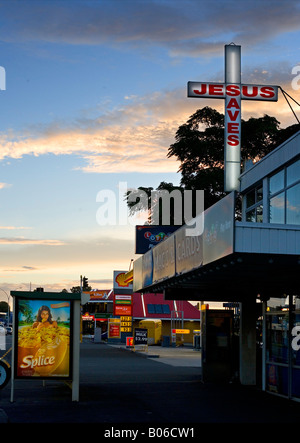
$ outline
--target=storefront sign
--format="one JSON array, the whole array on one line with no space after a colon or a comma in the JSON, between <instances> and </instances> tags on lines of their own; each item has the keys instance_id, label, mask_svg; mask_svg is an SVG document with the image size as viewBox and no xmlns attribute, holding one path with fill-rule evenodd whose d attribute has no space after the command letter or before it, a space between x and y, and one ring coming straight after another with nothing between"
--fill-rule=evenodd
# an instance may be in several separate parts
<instances>
[{"instance_id":1,"label":"storefront sign","mask_svg":"<svg viewBox=\"0 0 300 443\"><path fill-rule=\"evenodd\" d=\"M166 278L174 277L175 273L175 247L174 234L168 238L162 243L157 245L153 250L153 282L158 282Z\"/></svg>"},{"instance_id":2,"label":"storefront sign","mask_svg":"<svg viewBox=\"0 0 300 443\"><path fill-rule=\"evenodd\" d=\"M193 269L197 268L203 264L203 242L202 235L197 236L193 236L187 235L186 229L185 225L175 233L176 255L176 273L181 274L189 271Z\"/></svg>"},{"instance_id":3,"label":"storefront sign","mask_svg":"<svg viewBox=\"0 0 300 443\"><path fill-rule=\"evenodd\" d=\"M241 171L241 100L278 101L278 86L270 85L241 85L241 47L235 44L225 45L225 84L206 82L188 82L188 97L205 98L214 98L225 99L225 115L224 166L224 184L225 192L239 191L239 178Z\"/></svg>"},{"instance_id":4,"label":"storefront sign","mask_svg":"<svg viewBox=\"0 0 300 443\"><path fill-rule=\"evenodd\" d=\"M84 292L85 294L89 294L90 298L90 301L105 300L107 299L111 291L112 290L93 290L89 292Z\"/></svg>"},{"instance_id":5,"label":"storefront sign","mask_svg":"<svg viewBox=\"0 0 300 443\"><path fill-rule=\"evenodd\" d=\"M35 377L46 378L69 378L71 369L70 366L70 337L72 329L71 301L36 299L18 299L16 305L17 330L15 336L16 341L15 346L17 364L15 374L16 378L31 378Z\"/></svg>"},{"instance_id":6,"label":"storefront sign","mask_svg":"<svg viewBox=\"0 0 300 443\"><path fill-rule=\"evenodd\" d=\"M128 277L128 272L126 271L114 271L113 276L113 287L114 293L123 294L132 294L133 290L133 286L132 277Z\"/></svg>"}]
</instances>

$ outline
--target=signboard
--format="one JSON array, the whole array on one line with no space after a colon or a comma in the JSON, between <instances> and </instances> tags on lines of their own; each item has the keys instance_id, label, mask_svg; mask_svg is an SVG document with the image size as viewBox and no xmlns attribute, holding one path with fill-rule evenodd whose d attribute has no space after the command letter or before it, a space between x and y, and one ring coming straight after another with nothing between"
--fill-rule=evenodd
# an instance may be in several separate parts
<instances>
[{"instance_id":1,"label":"signboard","mask_svg":"<svg viewBox=\"0 0 300 443\"><path fill-rule=\"evenodd\" d=\"M70 338L72 330L72 302L59 299L55 300L19 298L16 304L16 323L17 329L15 335L15 351L16 355L15 378L71 378Z\"/></svg>"},{"instance_id":2,"label":"signboard","mask_svg":"<svg viewBox=\"0 0 300 443\"><path fill-rule=\"evenodd\" d=\"M186 229L188 229L184 226L175 232L176 256L176 274L181 274L187 272L200 266L203 264L203 242L202 235L194 236L186 235Z\"/></svg>"},{"instance_id":3,"label":"signboard","mask_svg":"<svg viewBox=\"0 0 300 443\"><path fill-rule=\"evenodd\" d=\"M172 329L172 333L175 334L189 334L190 332L190 330L188 329Z\"/></svg>"},{"instance_id":4,"label":"signboard","mask_svg":"<svg viewBox=\"0 0 300 443\"><path fill-rule=\"evenodd\" d=\"M166 225L137 225L136 228L136 245L135 254L143 254L153 247L160 243L167 238L181 226L174 225L176 226Z\"/></svg>"},{"instance_id":5,"label":"signboard","mask_svg":"<svg viewBox=\"0 0 300 443\"><path fill-rule=\"evenodd\" d=\"M115 305L114 308L114 315L117 316L132 316L132 305Z\"/></svg>"},{"instance_id":6,"label":"signboard","mask_svg":"<svg viewBox=\"0 0 300 443\"><path fill-rule=\"evenodd\" d=\"M93 301L104 300L108 299L111 290L92 290L89 292L82 292L85 294L89 294L90 298L89 297L89 301Z\"/></svg>"},{"instance_id":7,"label":"signboard","mask_svg":"<svg viewBox=\"0 0 300 443\"><path fill-rule=\"evenodd\" d=\"M175 273L175 246L174 235L165 240L160 244L156 246L153 250L153 282L158 282L166 278L174 277Z\"/></svg>"},{"instance_id":8,"label":"signboard","mask_svg":"<svg viewBox=\"0 0 300 443\"><path fill-rule=\"evenodd\" d=\"M114 296L114 300L115 304L131 304L132 302L132 295L122 295L115 294Z\"/></svg>"},{"instance_id":9,"label":"signboard","mask_svg":"<svg viewBox=\"0 0 300 443\"><path fill-rule=\"evenodd\" d=\"M120 317L121 323L121 332L131 332L132 330L132 316L122 316Z\"/></svg>"},{"instance_id":10,"label":"signboard","mask_svg":"<svg viewBox=\"0 0 300 443\"><path fill-rule=\"evenodd\" d=\"M199 82L188 82L187 93L188 97L209 98L217 98L225 100L224 151L224 186L225 192L239 191L239 178L241 171L241 100L278 101L278 86L270 85L249 85L241 84L241 46L233 44L225 45L225 83Z\"/></svg>"},{"instance_id":11,"label":"signboard","mask_svg":"<svg viewBox=\"0 0 300 443\"><path fill-rule=\"evenodd\" d=\"M137 345L147 345L148 343L148 330L145 328L135 328L134 333L134 344Z\"/></svg>"},{"instance_id":12,"label":"signboard","mask_svg":"<svg viewBox=\"0 0 300 443\"><path fill-rule=\"evenodd\" d=\"M128 276L128 272L126 271L114 271L113 276L113 287L114 293L121 294L132 294L133 292L133 285L132 278Z\"/></svg>"},{"instance_id":13,"label":"signboard","mask_svg":"<svg viewBox=\"0 0 300 443\"><path fill-rule=\"evenodd\" d=\"M188 82L188 97L219 98L225 99L227 95L232 96L236 96L240 95L241 99L245 100L278 101L278 86L270 85L247 85L231 84L229 85L211 82Z\"/></svg>"},{"instance_id":14,"label":"signboard","mask_svg":"<svg viewBox=\"0 0 300 443\"><path fill-rule=\"evenodd\" d=\"M205 265L232 253L234 249L234 221L235 199L235 193L232 192L209 208L205 210L204 217L203 248L203 264Z\"/></svg>"},{"instance_id":15,"label":"signboard","mask_svg":"<svg viewBox=\"0 0 300 443\"><path fill-rule=\"evenodd\" d=\"M109 319L108 322L108 338L120 338L121 336L121 323L119 319Z\"/></svg>"}]
</instances>

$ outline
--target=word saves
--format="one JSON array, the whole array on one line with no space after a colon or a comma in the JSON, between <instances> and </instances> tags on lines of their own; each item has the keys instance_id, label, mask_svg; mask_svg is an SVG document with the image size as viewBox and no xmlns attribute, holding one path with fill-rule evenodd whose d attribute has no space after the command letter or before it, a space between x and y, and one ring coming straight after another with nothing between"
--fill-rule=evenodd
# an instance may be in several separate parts
<instances>
[{"instance_id":1,"label":"word saves","mask_svg":"<svg viewBox=\"0 0 300 443\"><path fill-rule=\"evenodd\" d=\"M226 84L206 83L198 83L192 90L193 96L209 98L225 98L225 144L231 147L239 147L240 143L241 109L241 100L263 100L272 101L277 99L277 87L272 86L254 85Z\"/></svg>"}]
</instances>

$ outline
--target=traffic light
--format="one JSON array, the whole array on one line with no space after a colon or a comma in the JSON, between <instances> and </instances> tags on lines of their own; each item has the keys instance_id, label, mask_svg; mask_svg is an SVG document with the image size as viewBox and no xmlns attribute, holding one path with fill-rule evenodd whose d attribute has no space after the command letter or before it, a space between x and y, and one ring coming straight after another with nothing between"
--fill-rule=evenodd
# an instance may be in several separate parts
<instances>
[{"instance_id":1,"label":"traffic light","mask_svg":"<svg viewBox=\"0 0 300 443\"><path fill-rule=\"evenodd\" d=\"M82 290L88 290L88 278L84 277L83 276L82 286Z\"/></svg>"}]
</instances>

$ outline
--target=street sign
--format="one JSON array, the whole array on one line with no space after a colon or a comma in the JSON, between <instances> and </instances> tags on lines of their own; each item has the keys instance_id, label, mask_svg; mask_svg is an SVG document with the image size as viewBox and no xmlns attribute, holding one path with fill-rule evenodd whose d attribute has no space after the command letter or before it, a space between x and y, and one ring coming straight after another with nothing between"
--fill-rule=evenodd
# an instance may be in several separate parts
<instances>
[{"instance_id":1,"label":"street sign","mask_svg":"<svg viewBox=\"0 0 300 443\"><path fill-rule=\"evenodd\" d=\"M278 101L278 86L270 85L249 85L241 84L241 46L233 44L225 45L225 83L197 82L188 82L188 97L207 98L218 98L225 99L225 113L224 156L224 186L225 192L239 191L239 179L241 171L241 100Z\"/></svg>"}]
</instances>

